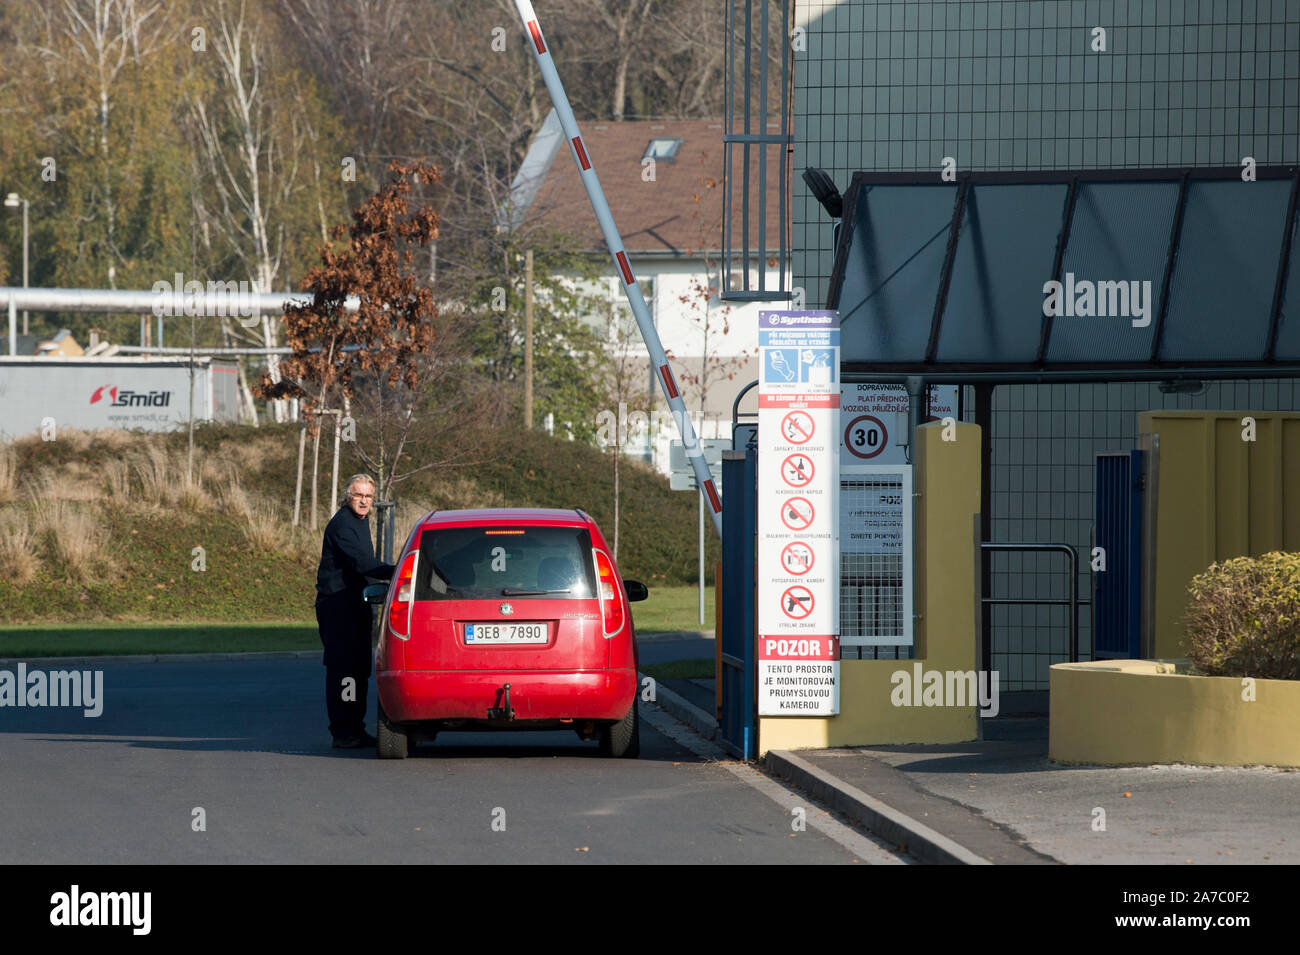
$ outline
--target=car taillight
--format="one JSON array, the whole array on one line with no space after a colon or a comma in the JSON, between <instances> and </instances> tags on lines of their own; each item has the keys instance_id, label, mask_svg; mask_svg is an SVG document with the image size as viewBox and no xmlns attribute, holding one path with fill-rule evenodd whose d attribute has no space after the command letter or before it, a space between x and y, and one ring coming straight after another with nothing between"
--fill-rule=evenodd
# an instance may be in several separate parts
<instances>
[{"instance_id":1,"label":"car taillight","mask_svg":"<svg viewBox=\"0 0 1300 955\"><path fill-rule=\"evenodd\" d=\"M401 566L395 580L393 601L389 609L388 625L394 634L404 639L409 639L409 626L410 606L413 598L414 580L413 581L418 549L408 554Z\"/></svg>"},{"instance_id":2,"label":"car taillight","mask_svg":"<svg viewBox=\"0 0 1300 955\"><path fill-rule=\"evenodd\" d=\"M623 605L619 595L619 585L612 562L608 556L599 550L593 550L598 574L598 592L601 606L603 622L603 633L606 638L611 638L621 631L624 625L624 614Z\"/></svg>"}]
</instances>

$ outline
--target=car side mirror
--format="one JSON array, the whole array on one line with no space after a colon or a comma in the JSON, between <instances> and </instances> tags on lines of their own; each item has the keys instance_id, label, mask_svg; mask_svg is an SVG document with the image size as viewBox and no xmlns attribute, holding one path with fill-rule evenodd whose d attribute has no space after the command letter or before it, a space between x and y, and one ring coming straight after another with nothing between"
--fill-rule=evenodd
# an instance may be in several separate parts
<instances>
[{"instance_id":1,"label":"car side mirror","mask_svg":"<svg viewBox=\"0 0 1300 955\"><path fill-rule=\"evenodd\" d=\"M382 605L386 597L389 586L388 584L372 584L366 586L363 591L363 600L368 604Z\"/></svg>"},{"instance_id":2,"label":"car side mirror","mask_svg":"<svg viewBox=\"0 0 1300 955\"><path fill-rule=\"evenodd\" d=\"M648 589L644 583L633 579L624 579L623 583L629 602L641 601L647 599L649 594Z\"/></svg>"}]
</instances>

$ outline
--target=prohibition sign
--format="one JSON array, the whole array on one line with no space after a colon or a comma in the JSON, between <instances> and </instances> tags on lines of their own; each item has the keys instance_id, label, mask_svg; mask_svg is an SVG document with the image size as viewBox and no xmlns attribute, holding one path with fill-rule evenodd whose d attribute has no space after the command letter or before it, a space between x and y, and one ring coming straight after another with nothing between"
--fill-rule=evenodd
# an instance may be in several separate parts
<instances>
[{"instance_id":1,"label":"prohibition sign","mask_svg":"<svg viewBox=\"0 0 1300 955\"><path fill-rule=\"evenodd\" d=\"M788 617L795 620L802 620L811 615L814 605L814 598L812 592L806 587L799 585L788 587L783 593L781 599L781 610Z\"/></svg>"},{"instance_id":2,"label":"prohibition sign","mask_svg":"<svg viewBox=\"0 0 1300 955\"><path fill-rule=\"evenodd\" d=\"M815 470L812 459L801 453L796 453L787 456L783 461L781 467L781 472L783 479L789 486L799 488L805 487L811 483Z\"/></svg>"},{"instance_id":3,"label":"prohibition sign","mask_svg":"<svg viewBox=\"0 0 1300 955\"><path fill-rule=\"evenodd\" d=\"M787 572L794 575L801 575L806 573L812 568L814 561L814 553L809 545L800 541L788 543L783 549L781 555L781 562Z\"/></svg>"},{"instance_id":4,"label":"prohibition sign","mask_svg":"<svg viewBox=\"0 0 1300 955\"><path fill-rule=\"evenodd\" d=\"M792 444L801 445L810 440L815 430L813 419L808 413L800 410L795 410L786 414L782 421L781 430L784 437Z\"/></svg>"},{"instance_id":5,"label":"prohibition sign","mask_svg":"<svg viewBox=\"0 0 1300 955\"><path fill-rule=\"evenodd\" d=\"M881 454L887 445L887 431L883 422L878 418L871 415L859 415L851 420L845 429L844 436L845 447L855 456L862 459L871 459Z\"/></svg>"},{"instance_id":6,"label":"prohibition sign","mask_svg":"<svg viewBox=\"0 0 1300 955\"><path fill-rule=\"evenodd\" d=\"M794 531L805 531L812 524L815 513L813 505L806 499L799 497L792 497L783 501L781 505L781 519L785 526Z\"/></svg>"}]
</instances>

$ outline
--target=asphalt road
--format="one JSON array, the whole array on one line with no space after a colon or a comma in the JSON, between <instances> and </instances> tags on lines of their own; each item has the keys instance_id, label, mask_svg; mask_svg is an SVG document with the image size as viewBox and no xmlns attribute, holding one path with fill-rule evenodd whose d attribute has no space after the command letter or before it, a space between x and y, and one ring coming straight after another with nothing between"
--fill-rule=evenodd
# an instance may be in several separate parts
<instances>
[{"instance_id":1,"label":"asphalt road","mask_svg":"<svg viewBox=\"0 0 1300 955\"><path fill-rule=\"evenodd\" d=\"M642 758L612 761L572 733L445 733L404 761L378 761L372 751L332 750L324 712L324 670L316 660L251 661L104 665L104 707L97 719L72 710L0 707L0 863L611 863L845 863L870 860L812 827L793 834L790 809L741 778L754 771L697 756L642 721ZM200 809L207 829L195 832L196 809ZM374 727L373 681L369 729Z\"/></svg>"}]
</instances>

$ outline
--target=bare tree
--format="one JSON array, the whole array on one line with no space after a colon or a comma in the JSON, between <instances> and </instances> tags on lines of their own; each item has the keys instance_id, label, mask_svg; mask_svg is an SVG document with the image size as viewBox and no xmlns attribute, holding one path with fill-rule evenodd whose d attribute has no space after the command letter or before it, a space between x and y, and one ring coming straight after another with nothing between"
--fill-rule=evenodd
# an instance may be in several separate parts
<instances>
[{"instance_id":1,"label":"bare tree","mask_svg":"<svg viewBox=\"0 0 1300 955\"><path fill-rule=\"evenodd\" d=\"M256 292L274 292L283 270L289 221L304 218L300 200L307 174L300 167L306 144L313 139L309 109L294 74L275 62L273 26L248 10L247 0L206 0L201 7L211 32L212 61L206 86L193 95L190 102L192 125L197 141L196 164L212 188L212 201L200 210L204 220L213 223ZM253 338L227 321L223 329L230 337L249 339L269 349L279 345L279 316L261 315L257 324L258 336ZM266 359L272 382L280 380L279 355L272 354ZM284 402L272 403L276 421L285 420Z\"/></svg>"}]
</instances>

